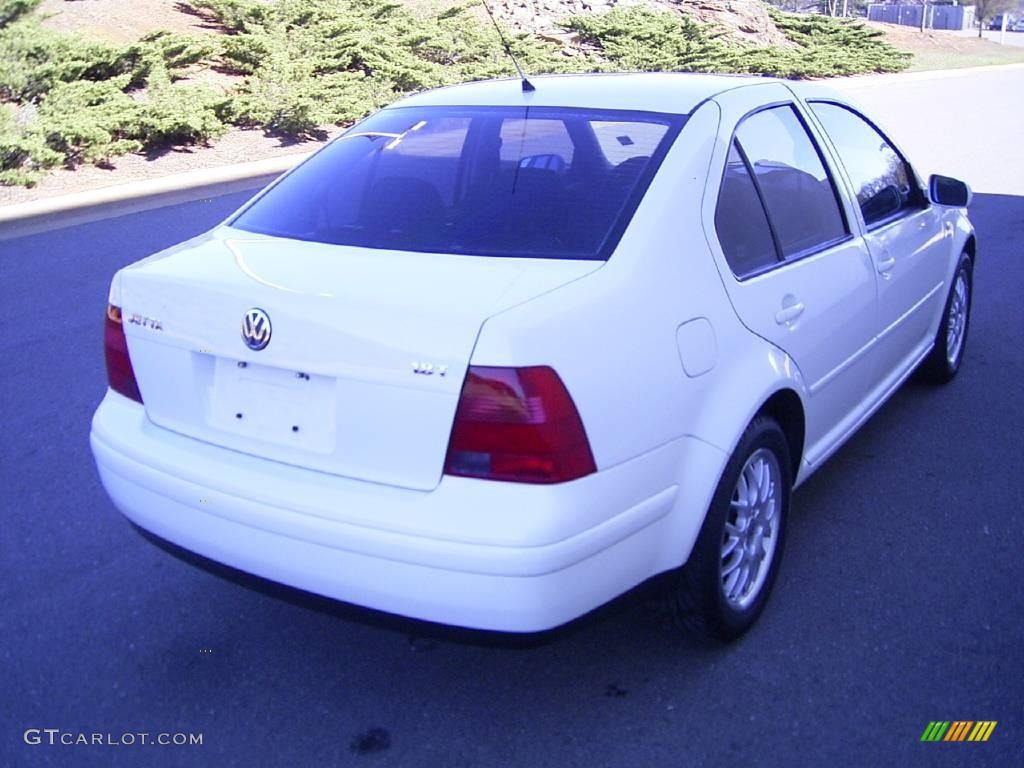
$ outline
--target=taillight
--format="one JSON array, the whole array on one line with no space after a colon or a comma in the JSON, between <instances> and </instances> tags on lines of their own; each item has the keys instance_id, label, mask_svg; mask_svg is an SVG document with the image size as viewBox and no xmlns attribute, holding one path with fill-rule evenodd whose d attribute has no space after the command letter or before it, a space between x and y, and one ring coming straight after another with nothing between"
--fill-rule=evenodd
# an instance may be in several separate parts
<instances>
[{"instance_id":1,"label":"taillight","mask_svg":"<svg viewBox=\"0 0 1024 768\"><path fill-rule=\"evenodd\" d=\"M556 483L577 479L596 471L593 455L577 409L557 373L549 367L504 368L470 366L457 409L445 464L445 474L526 483Z\"/></svg>"},{"instance_id":2,"label":"taillight","mask_svg":"<svg viewBox=\"0 0 1024 768\"><path fill-rule=\"evenodd\" d=\"M128 351L126 338L123 327L121 309L113 305L108 305L106 316L104 336L106 365L109 385L111 389L139 403L143 402L134 373Z\"/></svg>"}]
</instances>

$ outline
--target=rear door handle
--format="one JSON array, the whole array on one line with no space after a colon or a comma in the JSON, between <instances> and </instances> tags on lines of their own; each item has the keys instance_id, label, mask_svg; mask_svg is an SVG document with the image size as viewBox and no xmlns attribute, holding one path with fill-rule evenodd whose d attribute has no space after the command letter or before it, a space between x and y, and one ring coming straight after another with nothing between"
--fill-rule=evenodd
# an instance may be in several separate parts
<instances>
[{"instance_id":1,"label":"rear door handle","mask_svg":"<svg viewBox=\"0 0 1024 768\"><path fill-rule=\"evenodd\" d=\"M777 324L781 325L788 324L792 322L802 315L805 309L805 305L801 302L795 302L793 303L787 303L781 310L776 313L775 318Z\"/></svg>"},{"instance_id":2,"label":"rear door handle","mask_svg":"<svg viewBox=\"0 0 1024 768\"><path fill-rule=\"evenodd\" d=\"M883 258L877 262L877 271L881 274L885 275L892 270L896 263L896 258L885 254Z\"/></svg>"}]
</instances>

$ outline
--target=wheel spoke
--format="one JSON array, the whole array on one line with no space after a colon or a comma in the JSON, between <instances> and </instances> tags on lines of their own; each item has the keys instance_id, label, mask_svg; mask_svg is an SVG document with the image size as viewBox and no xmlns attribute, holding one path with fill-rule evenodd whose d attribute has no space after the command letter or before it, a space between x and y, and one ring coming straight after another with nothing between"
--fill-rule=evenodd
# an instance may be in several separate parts
<instances>
[{"instance_id":1,"label":"wheel spoke","mask_svg":"<svg viewBox=\"0 0 1024 768\"><path fill-rule=\"evenodd\" d=\"M731 575L731 584L728 588L728 595L734 599L740 598L747 589L749 568L744 562L740 567L735 570Z\"/></svg>"},{"instance_id":2,"label":"wheel spoke","mask_svg":"<svg viewBox=\"0 0 1024 768\"><path fill-rule=\"evenodd\" d=\"M748 492L748 486L746 476L746 471L744 470L741 474L735 490L735 503L741 504L743 508L749 508L750 502Z\"/></svg>"},{"instance_id":3,"label":"wheel spoke","mask_svg":"<svg viewBox=\"0 0 1024 768\"><path fill-rule=\"evenodd\" d=\"M769 482L769 470L766 462L762 460L756 465L757 479L757 503L762 504L766 498Z\"/></svg>"},{"instance_id":4,"label":"wheel spoke","mask_svg":"<svg viewBox=\"0 0 1024 768\"><path fill-rule=\"evenodd\" d=\"M729 556L736 548L740 541L739 536L730 536L724 544L722 550L722 555L723 559Z\"/></svg>"},{"instance_id":5,"label":"wheel spoke","mask_svg":"<svg viewBox=\"0 0 1024 768\"><path fill-rule=\"evenodd\" d=\"M736 595L736 587L742 573L737 569L732 571L725 579L724 586L724 591L728 599L735 599Z\"/></svg>"},{"instance_id":6,"label":"wheel spoke","mask_svg":"<svg viewBox=\"0 0 1024 768\"><path fill-rule=\"evenodd\" d=\"M730 552L729 559L725 562L723 562L722 575L723 577L730 576L742 562L743 558L743 553L742 549L735 549Z\"/></svg>"},{"instance_id":7,"label":"wheel spoke","mask_svg":"<svg viewBox=\"0 0 1024 768\"><path fill-rule=\"evenodd\" d=\"M763 538L758 540L755 549L754 554L752 559L757 566L766 558L766 551Z\"/></svg>"}]
</instances>

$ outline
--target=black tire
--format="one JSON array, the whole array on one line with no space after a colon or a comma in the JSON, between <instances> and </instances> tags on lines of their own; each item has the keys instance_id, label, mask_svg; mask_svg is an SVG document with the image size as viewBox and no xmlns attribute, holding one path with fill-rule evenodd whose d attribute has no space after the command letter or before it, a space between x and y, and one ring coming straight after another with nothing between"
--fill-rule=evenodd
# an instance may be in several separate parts
<instances>
[{"instance_id":1,"label":"black tire","mask_svg":"<svg viewBox=\"0 0 1024 768\"><path fill-rule=\"evenodd\" d=\"M792 483L790 453L785 435L777 422L769 417L758 417L749 425L722 475L696 543L688 561L680 571L678 582L669 596L669 609L681 627L726 641L736 640L751 628L762 611L775 581L783 554ZM775 542L766 567L763 561L758 564L748 594L737 601L737 595L727 596L728 588L723 577L723 559L737 553L725 553L728 522L734 531L739 521L733 498L739 498L741 474L755 455L750 471L754 472L762 458L770 465L769 454L777 469L775 514L777 518L772 534L751 544L755 549L774 537ZM738 556L742 560L751 551L740 545L733 545L741 551ZM767 568L764 576L760 576L761 567Z\"/></svg>"},{"instance_id":2,"label":"black tire","mask_svg":"<svg viewBox=\"0 0 1024 768\"><path fill-rule=\"evenodd\" d=\"M969 254L963 253L955 272L932 350L922 363L919 370L921 379L934 384L946 384L955 377L962 363L967 342L973 293L973 264ZM966 290L966 305L962 328L959 334L959 343L955 344L955 338L950 329L950 319L955 303L962 300L956 293L962 277Z\"/></svg>"}]
</instances>

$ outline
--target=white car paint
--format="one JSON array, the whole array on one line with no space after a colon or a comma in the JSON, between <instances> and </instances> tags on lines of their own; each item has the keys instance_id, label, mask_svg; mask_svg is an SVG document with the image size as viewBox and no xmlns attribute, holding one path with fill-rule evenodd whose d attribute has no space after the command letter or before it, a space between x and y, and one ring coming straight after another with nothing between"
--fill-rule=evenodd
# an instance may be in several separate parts
<instances>
[{"instance_id":1,"label":"white car paint","mask_svg":"<svg viewBox=\"0 0 1024 768\"><path fill-rule=\"evenodd\" d=\"M834 152L800 97L816 91L764 79L681 75L535 77L536 92L523 93L517 80L477 83L432 91L405 99L399 105L536 105L614 108L690 114L608 262L474 257L378 251L282 240L225 227L119 271L111 285L110 304L163 321L163 329L127 324L128 347L145 406L110 390L94 416L91 443L102 482L118 508L141 528L204 556L301 589L411 617L470 627L525 632L560 625L687 560L726 462L751 419L777 393L786 392L800 402L807 426L794 474L801 483L877 409L929 350L956 261L973 233L962 210L931 206L905 225L877 235L866 230ZM717 241L713 214L730 139L739 119L761 105L790 102L804 115L839 181L851 237L834 248L743 282L733 276ZM579 410L598 471L570 482L542 486L442 475L453 417L468 366L552 366ZM264 307L275 321L274 338L265 351L251 352L238 342L238 324L249 307ZM250 405L254 419L228 423L214 414L216 397ZM802 315L780 321L777 316L795 300L805 305ZM414 366L446 367L446 375L417 376ZM878 262L887 251L897 267L881 275Z\"/></svg>"},{"instance_id":2,"label":"white car paint","mask_svg":"<svg viewBox=\"0 0 1024 768\"><path fill-rule=\"evenodd\" d=\"M453 266L451 256L391 253L384 258L358 249L340 249L319 243L285 241L222 227L173 256L123 270L118 299L126 307L145 306L150 315L165 318L172 312L179 318L159 332L141 328L129 334L129 347L151 422L198 439L218 439L224 447L251 452L256 441L264 457L377 482L427 490L437 485L462 382L481 322L502 308L596 270L600 262L462 258ZM248 307L273 306L274 338L266 350L255 353L238 344L238 322ZM214 392L242 403L270 398L267 387L280 394L276 409L239 406L243 419L212 417ZM411 376L411 362L423 359L448 368L445 376ZM263 386L256 380L268 364L288 373ZM336 438L353 433L361 436L357 443ZM358 402L357 410L335 405Z\"/></svg>"}]
</instances>

